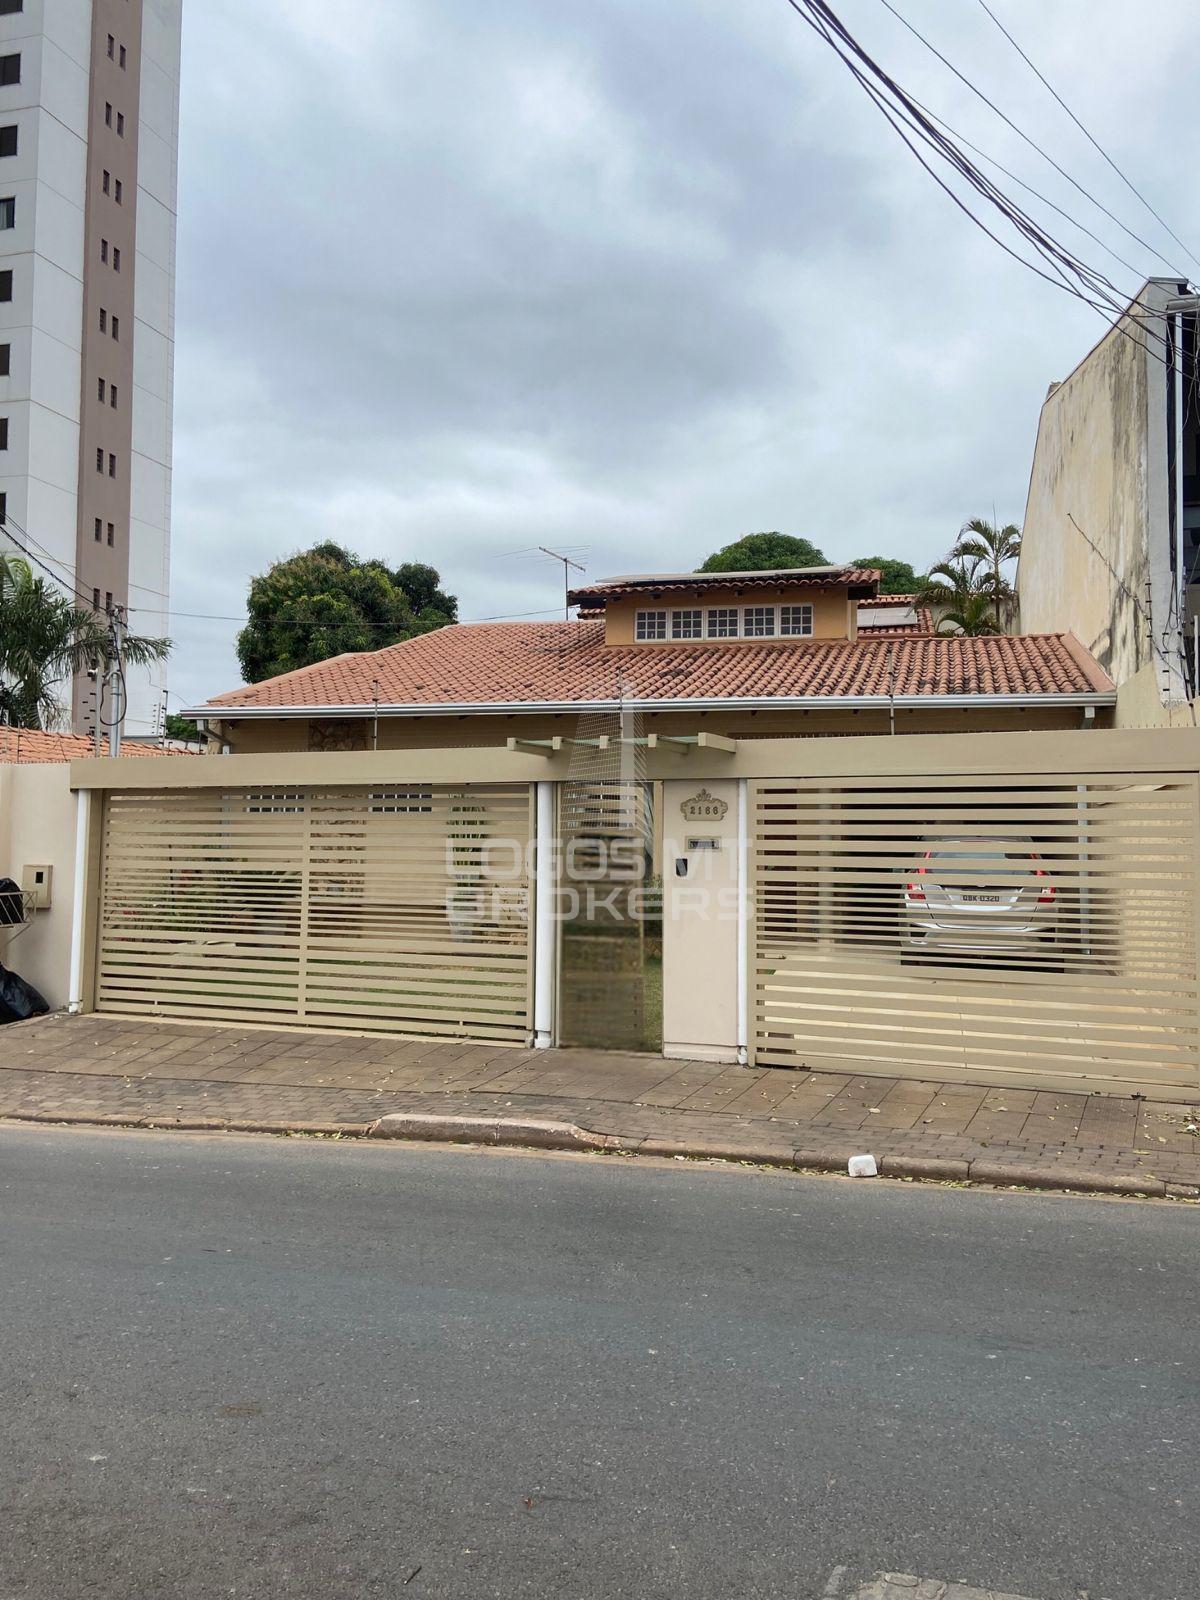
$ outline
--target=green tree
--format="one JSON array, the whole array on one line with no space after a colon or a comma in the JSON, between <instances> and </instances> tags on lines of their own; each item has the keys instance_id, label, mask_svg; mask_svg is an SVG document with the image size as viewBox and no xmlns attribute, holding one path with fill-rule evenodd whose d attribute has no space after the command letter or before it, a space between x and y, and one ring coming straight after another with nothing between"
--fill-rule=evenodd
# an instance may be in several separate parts
<instances>
[{"instance_id":1,"label":"green tree","mask_svg":"<svg viewBox=\"0 0 1200 1600\"><path fill-rule=\"evenodd\" d=\"M18 555L0 556L0 722L31 728L51 728L63 720L62 692L73 674L87 670L106 673L115 653L115 635L108 618L83 609L35 575L29 563ZM138 667L165 659L172 647L169 639L126 635L121 644L123 664Z\"/></svg>"},{"instance_id":2,"label":"green tree","mask_svg":"<svg viewBox=\"0 0 1200 1600\"><path fill-rule=\"evenodd\" d=\"M939 613L937 632L947 634L991 635L1004 631L994 617L990 576L984 563L977 557L962 557L952 552L950 557L934 565L918 583L916 593L917 604L935 607Z\"/></svg>"},{"instance_id":3,"label":"green tree","mask_svg":"<svg viewBox=\"0 0 1200 1600\"><path fill-rule=\"evenodd\" d=\"M183 716L177 713L167 713L165 720L165 732L167 737L175 740L196 743L200 738L198 726L194 720Z\"/></svg>"},{"instance_id":4,"label":"green tree","mask_svg":"<svg viewBox=\"0 0 1200 1600\"><path fill-rule=\"evenodd\" d=\"M860 569L878 569L882 573L879 594L907 594L916 592L919 581L911 564L898 559L879 556L856 558L849 564Z\"/></svg>"},{"instance_id":5,"label":"green tree","mask_svg":"<svg viewBox=\"0 0 1200 1600\"><path fill-rule=\"evenodd\" d=\"M753 533L723 547L708 557L698 570L704 572L769 571L779 569L828 565L828 559L818 548L805 539L774 531Z\"/></svg>"},{"instance_id":6,"label":"green tree","mask_svg":"<svg viewBox=\"0 0 1200 1600\"><path fill-rule=\"evenodd\" d=\"M236 640L239 662L247 682L253 683L345 653L375 650L456 621L457 599L441 591L437 570L421 563L407 563L393 570L380 560L362 560L335 543L327 542L276 563L251 582L247 607L249 619Z\"/></svg>"},{"instance_id":7,"label":"green tree","mask_svg":"<svg viewBox=\"0 0 1200 1600\"><path fill-rule=\"evenodd\" d=\"M1013 589L1005 569L1019 557L1021 545L1021 530L1013 523L999 528L983 519L973 518L964 525L953 553L958 558L978 561L984 570L984 580L990 593L996 632L1002 632L1004 616L1013 602Z\"/></svg>"}]
</instances>

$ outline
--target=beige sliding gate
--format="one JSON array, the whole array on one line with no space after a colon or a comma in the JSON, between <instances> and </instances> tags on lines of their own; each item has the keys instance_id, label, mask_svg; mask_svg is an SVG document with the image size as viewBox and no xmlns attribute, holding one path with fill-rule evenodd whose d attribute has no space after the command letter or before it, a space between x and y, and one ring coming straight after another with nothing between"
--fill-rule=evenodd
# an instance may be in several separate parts
<instances>
[{"instance_id":1,"label":"beige sliding gate","mask_svg":"<svg viewBox=\"0 0 1200 1600\"><path fill-rule=\"evenodd\" d=\"M531 1030L530 786L407 787L141 791L110 793L105 809L97 973L97 1009L132 1014L526 1042Z\"/></svg>"},{"instance_id":2,"label":"beige sliding gate","mask_svg":"<svg viewBox=\"0 0 1200 1600\"><path fill-rule=\"evenodd\" d=\"M753 1039L756 1062L850 1072L1193 1098L1200 1087L1197 1017L1197 779L1193 773L1039 774L772 779L751 783Z\"/></svg>"}]
</instances>

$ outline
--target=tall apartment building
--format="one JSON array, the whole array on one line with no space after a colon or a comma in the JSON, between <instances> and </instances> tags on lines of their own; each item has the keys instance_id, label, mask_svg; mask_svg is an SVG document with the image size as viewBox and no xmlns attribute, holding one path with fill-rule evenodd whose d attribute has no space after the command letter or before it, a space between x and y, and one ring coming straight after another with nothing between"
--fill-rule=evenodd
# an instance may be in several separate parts
<instances>
[{"instance_id":1,"label":"tall apartment building","mask_svg":"<svg viewBox=\"0 0 1200 1600\"><path fill-rule=\"evenodd\" d=\"M26 549L74 590L79 604L124 608L132 632L168 634L178 122L182 0L0 0L0 506L5 546ZM128 673L125 733L134 736L155 731L165 695L165 666ZM64 692L76 731L86 731L95 719L95 684L83 678Z\"/></svg>"}]
</instances>

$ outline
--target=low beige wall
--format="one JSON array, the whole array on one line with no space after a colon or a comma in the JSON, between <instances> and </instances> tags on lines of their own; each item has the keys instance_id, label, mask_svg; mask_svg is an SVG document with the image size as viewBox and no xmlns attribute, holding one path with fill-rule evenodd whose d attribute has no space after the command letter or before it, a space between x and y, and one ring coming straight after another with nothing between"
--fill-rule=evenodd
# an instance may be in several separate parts
<instances>
[{"instance_id":1,"label":"low beige wall","mask_svg":"<svg viewBox=\"0 0 1200 1600\"><path fill-rule=\"evenodd\" d=\"M71 789L68 763L40 765L0 765L0 874L21 884L24 867L45 864L53 869L50 909L35 912L31 923L21 930L0 929L0 962L32 983L54 1008L64 1007L69 998L77 798ZM5 1037L0 1030L0 1051Z\"/></svg>"}]
</instances>

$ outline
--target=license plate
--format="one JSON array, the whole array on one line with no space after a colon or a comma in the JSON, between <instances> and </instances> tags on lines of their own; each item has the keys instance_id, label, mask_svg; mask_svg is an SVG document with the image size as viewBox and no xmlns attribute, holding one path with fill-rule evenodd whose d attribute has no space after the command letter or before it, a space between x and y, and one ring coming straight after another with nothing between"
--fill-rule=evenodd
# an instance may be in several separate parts
<instances>
[{"instance_id":1,"label":"license plate","mask_svg":"<svg viewBox=\"0 0 1200 1600\"><path fill-rule=\"evenodd\" d=\"M993 903L997 904L1001 903L1002 897L997 894L965 894L960 897L964 902L973 903Z\"/></svg>"}]
</instances>

